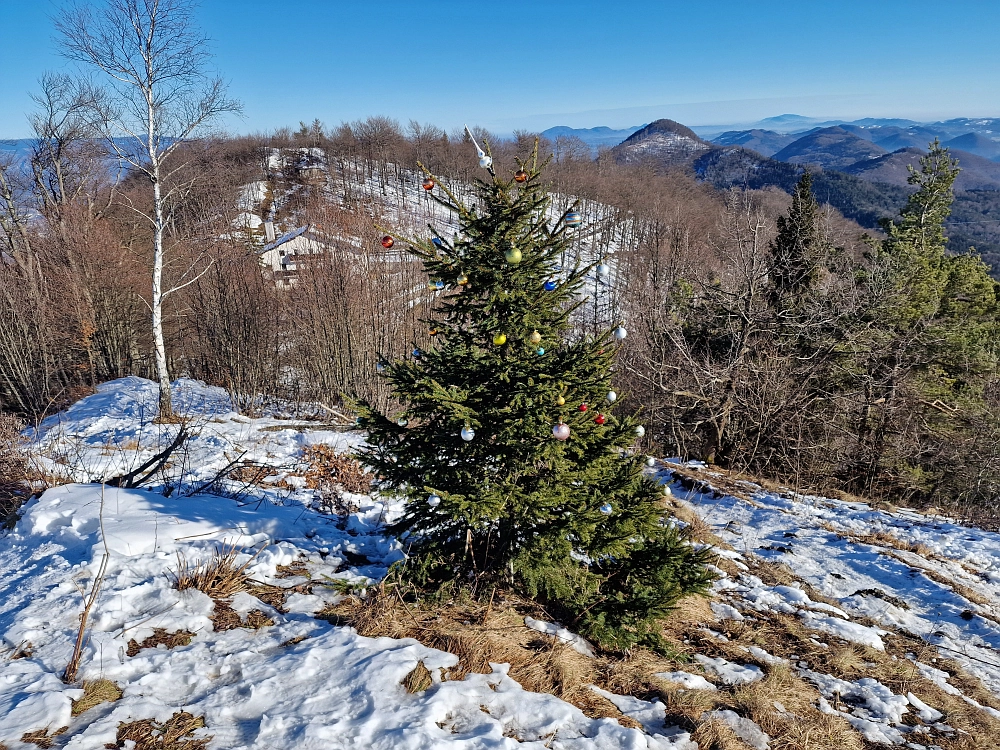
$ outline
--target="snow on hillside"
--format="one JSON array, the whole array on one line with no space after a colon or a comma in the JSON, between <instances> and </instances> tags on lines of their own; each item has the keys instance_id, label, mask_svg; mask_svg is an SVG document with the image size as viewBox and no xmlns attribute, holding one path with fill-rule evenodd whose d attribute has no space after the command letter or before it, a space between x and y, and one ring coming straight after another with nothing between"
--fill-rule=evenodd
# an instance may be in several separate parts
<instances>
[{"instance_id":1,"label":"snow on hillside","mask_svg":"<svg viewBox=\"0 0 1000 750\"><path fill-rule=\"evenodd\" d=\"M12 750L37 746L20 741L27 733L67 729L53 741L73 750L114 745L119 724L144 719L167 720L181 709L204 719L210 750L246 748L530 748L698 750L690 733L673 724L662 700L597 690L632 723L593 718L553 695L527 692L497 663L492 674L471 674L464 680L441 679L458 657L408 639L368 638L313 616L352 587L360 590L380 579L404 551L384 530L401 508L380 496L350 495L355 511L345 518L321 513L303 479L302 449L319 444L349 452L364 436L298 420L239 416L222 390L187 380L177 381L175 403L191 420L195 434L157 482L143 489L120 489L96 483L135 468L172 441L180 425L155 423L156 385L132 376L108 384L28 434L38 467L65 482L28 503L15 529L0 538L0 742ZM863 504L765 490L697 466L659 462L649 471L671 485L677 507L700 516L717 536L718 578L709 616L691 634L692 659L651 677L672 690L713 695L763 682L773 669L787 668L815 689L814 708L843 719L870 742L921 748L958 736L941 705L876 675L849 679L830 673L820 657L838 643L854 644L872 659L899 660L914 675L991 721L1000 715L943 666L956 661L995 696L1000 695L1000 536L903 509L880 511ZM258 627L215 628L212 599L197 589L178 590L174 584L180 562L208 561L220 546L234 546L255 588L232 597L231 607L242 622L258 617ZM84 642L80 680L110 679L122 687L122 698L72 716L72 707L83 691L60 681L76 639L82 603L107 555L107 567ZM735 637L784 617L802 626L817 657L770 642L751 644ZM724 724L750 747L769 749L770 738L757 723L726 708L703 713L702 720ZM213 477L237 460L253 460L271 471L261 486L242 493ZM420 661L430 672L432 687L410 694L401 683ZM191 639L171 648L141 646L148 637L182 631ZM524 626L566 642L577 637L559 625L532 620ZM799 578L767 581L761 565L784 561ZM204 493L207 484L231 497Z\"/></svg>"}]
</instances>

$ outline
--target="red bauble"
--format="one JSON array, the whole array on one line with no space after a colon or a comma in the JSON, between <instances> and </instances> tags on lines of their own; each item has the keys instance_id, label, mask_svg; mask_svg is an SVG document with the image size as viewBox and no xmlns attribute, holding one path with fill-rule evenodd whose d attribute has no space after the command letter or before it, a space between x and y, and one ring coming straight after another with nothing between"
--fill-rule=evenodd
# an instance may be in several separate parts
<instances>
[{"instance_id":1,"label":"red bauble","mask_svg":"<svg viewBox=\"0 0 1000 750\"><path fill-rule=\"evenodd\" d=\"M515 181L519 183L525 182L528 178L528 173L522 169L515 172L514 177Z\"/></svg>"},{"instance_id":2,"label":"red bauble","mask_svg":"<svg viewBox=\"0 0 1000 750\"><path fill-rule=\"evenodd\" d=\"M383 247L387 249L391 248L394 244L394 239L390 236L387 235L382 238L381 243Z\"/></svg>"},{"instance_id":3,"label":"red bauble","mask_svg":"<svg viewBox=\"0 0 1000 750\"><path fill-rule=\"evenodd\" d=\"M595 416L594 422L599 425L603 425L604 424L606 420L604 416L604 415L599 413L596 417Z\"/></svg>"},{"instance_id":4,"label":"red bauble","mask_svg":"<svg viewBox=\"0 0 1000 750\"><path fill-rule=\"evenodd\" d=\"M422 186L424 190L432 190L435 185L434 179L428 178L423 179Z\"/></svg>"},{"instance_id":5,"label":"red bauble","mask_svg":"<svg viewBox=\"0 0 1000 750\"><path fill-rule=\"evenodd\" d=\"M588 407L586 403L582 403L579 408L579 411L583 412L587 412Z\"/></svg>"}]
</instances>

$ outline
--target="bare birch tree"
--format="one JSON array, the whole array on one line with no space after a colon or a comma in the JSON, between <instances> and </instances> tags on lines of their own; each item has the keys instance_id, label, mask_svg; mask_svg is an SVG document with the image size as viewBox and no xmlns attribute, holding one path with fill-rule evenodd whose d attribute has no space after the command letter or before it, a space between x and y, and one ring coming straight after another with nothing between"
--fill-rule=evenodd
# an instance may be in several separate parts
<instances>
[{"instance_id":1,"label":"bare birch tree","mask_svg":"<svg viewBox=\"0 0 1000 750\"><path fill-rule=\"evenodd\" d=\"M148 177L152 188L152 212L128 204L151 225L153 238L153 261L150 305L156 369L159 383L161 417L172 414L170 382L163 330L163 302L168 296L192 282L206 269L189 268L166 289L163 280L166 231L174 212L190 190L190 182L174 180L185 166L168 161L182 142L195 136L221 114L240 111L239 103L228 98L223 80L209 74L208 39L194 26L192 0L105 0L99 7L72 2L59 15L56 22L64 56L98 73L103 84L94 99L93 113L107 143L120 161Z\"/></svg>"}]
</instances>

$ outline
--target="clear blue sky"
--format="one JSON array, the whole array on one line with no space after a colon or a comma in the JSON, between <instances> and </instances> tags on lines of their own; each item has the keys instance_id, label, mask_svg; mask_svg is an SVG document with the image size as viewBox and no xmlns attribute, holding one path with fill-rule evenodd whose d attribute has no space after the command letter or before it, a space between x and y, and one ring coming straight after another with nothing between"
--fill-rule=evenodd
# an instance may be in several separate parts
<instances>
[{"instance_id":1,"label":"clear blue sky","mask_svg":"<svg viewBox=\"0 0 1000 750\"><path fill-rule=\"evenodd\" d=\"M995 0L901 0L691 1L506 0L502 2L290 0L202 0L197 17L212 41L216 66L245 105L245 117L225 124L233 132L264 131L318 118L329 125L377 114L453 127L469 122L507 133L515 128L543 129L553 125L625 127L668 116L689 125L741 123L788 112L821 117L896 116L922 120L961 116L1000 116L1000 3ZM68 67L58 54L50 19L61 4L56 0L0 0L0 138L25 137L29 94L43 71Z\"/></svg>"}]
</instances>

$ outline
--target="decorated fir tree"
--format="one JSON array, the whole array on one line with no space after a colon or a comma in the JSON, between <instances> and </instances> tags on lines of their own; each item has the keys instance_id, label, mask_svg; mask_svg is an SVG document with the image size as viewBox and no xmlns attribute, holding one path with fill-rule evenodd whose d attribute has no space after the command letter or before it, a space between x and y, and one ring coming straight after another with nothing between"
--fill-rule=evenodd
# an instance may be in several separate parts
<instances>
[{"instance_id":1,"label":"decorated fir tree","mask_svg":"<svg viewBox=\"0 0 1000 750\"><path fill-rule=\"evenodd\" d=\"M551 221L549 197L541 184L536 152L509 180L495 175L489 155L479 153L491 179L477 182L475 202L467 206L428 172L423 186L460 218L460 231L453 240L385 237L384 245L405 242L422 260L433 284L443 290L429 325L434 345L406 360L384 365L383 372L403 410L386 416L361 403L360 420L370 436L361 457L380 476L382 490L403 495L408 503L392 531L405 536L408 556L402 575L425 590L452 585L483 596L500 586L537 599L577 629L611 648L658 641L656 622L686 594L704 590L711 577L704 566L707 554L694 548L667 515L662 488L643 474L644 460L633 449L644 428L632 417L615 415L612 370L618 342L627 333L620 327L593 338L574 330L571 318L593 266L563 270L559 264L581 219L573 209Z\"/></svg>"}]
</instances>

